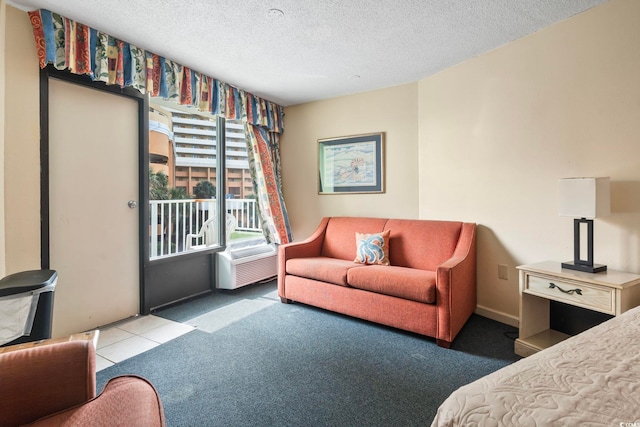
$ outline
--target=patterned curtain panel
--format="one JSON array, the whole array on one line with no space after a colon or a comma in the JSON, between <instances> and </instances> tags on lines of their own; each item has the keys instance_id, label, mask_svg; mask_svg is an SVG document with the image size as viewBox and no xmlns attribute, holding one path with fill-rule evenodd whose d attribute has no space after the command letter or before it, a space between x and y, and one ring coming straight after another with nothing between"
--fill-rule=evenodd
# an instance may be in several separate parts
<instances>
[{"instance_id":1,"label":"patterned curtain panel","mask_svg":"<svg viewBox=\"0 0 640 427\"><path fill-rule=\"evenodd\" d=\"M52 12L42 9L29 13L35 38L40 68L52 64L58 69L66 69L73 73L89 75L93 80L123 87L132 87L143 93L176 101L178 104L196 107L200 111L222 116L228 119L240 119L245 123L251 172L259 202L264 231L268 240L279 244L291 241L291 233L281 188L280 162L278 141L280 133L284 131L283 120L284 114L283 107L138 47Z\"/></svg>"},{"instance_id":2,"label":"patterned curtain panel","mask_svg":"<svg viewBox=\"0 0 640 427\"><path fill-rule=\"evenodd\" d=\"M58 69L67 69L73 73L89 75L93 80L123 87L132 87L143 93L174 100L179 104L196 107L200 111L223 116L229 119L241 119L253 125L267 128L270 132L283 133L283 108L275 103L265 100L225 83L106 34L47 10L29 11L39 59L40 67L44 69L50 62Z\"/></svg>"},{"instance_id":3,"label":"patterned curtain panel","mask_svg":"<svg viewBox=\"0 0 640 427\"><path fill-rule=\"evenodd\" d=\"M246 123L245 129L250 170L257 198L265 236L270 243L284 244L292 240L288 217L282 192L279 146L279 134L275 132L270 132L264 127L254 126Z\"/></svg>"}]
</instances>

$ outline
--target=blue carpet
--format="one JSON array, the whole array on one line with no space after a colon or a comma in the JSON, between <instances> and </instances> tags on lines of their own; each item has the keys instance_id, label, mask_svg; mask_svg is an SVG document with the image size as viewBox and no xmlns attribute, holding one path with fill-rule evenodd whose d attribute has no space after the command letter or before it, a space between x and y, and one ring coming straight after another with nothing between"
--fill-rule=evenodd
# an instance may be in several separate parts
<instances>
[{"instance_id":1,"label":"blue carpet","mask_svg":"<svg viewBox=\"0 0 640 427\"><path fill-rule=\"evenodd\" d=\"M136 374L148 378L159 391L169 426L429 426L441 402L458 387L520 359L513 352L513 335L517 332L515 328L475 315L470 319L449 350L437 347L434 340L299 304L275 303L213 333L196 330L98 373L98 391L113 375ZM251 290L237 293L217 293L155 314L172 320L185 321L218 306L232 303L237 298L252 297ZM267 289L274 283L257 286Z\"/></svg>"}]
</instances>

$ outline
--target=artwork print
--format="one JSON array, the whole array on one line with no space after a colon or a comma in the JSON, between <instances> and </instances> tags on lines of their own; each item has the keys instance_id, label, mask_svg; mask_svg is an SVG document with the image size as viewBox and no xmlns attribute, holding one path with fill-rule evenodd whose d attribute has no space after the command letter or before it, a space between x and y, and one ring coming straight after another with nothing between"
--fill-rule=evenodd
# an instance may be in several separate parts
<instances>
[{"instance_id":1,"label":"artwork print","mask_svg":"<svg viewBox=\"0 0 640 427\"><path fill-rule=\"evenodd\" d=\"M319 194L351 193L383 192L382 133L319 140Z\"/></svg>"}]
</instances>

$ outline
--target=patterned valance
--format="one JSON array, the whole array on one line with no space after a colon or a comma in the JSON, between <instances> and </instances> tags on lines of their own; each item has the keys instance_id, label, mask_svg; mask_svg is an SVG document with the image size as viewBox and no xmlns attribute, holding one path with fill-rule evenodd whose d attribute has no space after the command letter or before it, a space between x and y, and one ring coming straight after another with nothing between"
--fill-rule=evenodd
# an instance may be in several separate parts
<instances>
[{"instance_id":1,"label":"patterned valance","mask_svg":"<svg viewBox=\"0 0 640 427\"><path fill-rule=\"evenodd\" d=\"M178 104L196 107L200 111L223 115L228 119L241 119L254 125L264 127L273 132L283 133L283 108L279 105L261 98L148 51L47 10L41 9L29 13L35 37L40 67L44 68L50 63L58 69L66 69L75 74L85 74L91 76L93 80L123 87L132 87L143 93L148 93L152 96L175 100Z\"/></svg>"}]
</instances>

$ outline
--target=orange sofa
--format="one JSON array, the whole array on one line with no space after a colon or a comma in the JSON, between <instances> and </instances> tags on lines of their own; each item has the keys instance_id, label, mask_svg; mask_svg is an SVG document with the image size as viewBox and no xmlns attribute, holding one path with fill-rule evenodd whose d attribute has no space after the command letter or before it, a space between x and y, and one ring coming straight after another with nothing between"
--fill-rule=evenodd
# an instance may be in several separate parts
<instances>
[{"instance_id":1,"label":"orange sofa","mask_svg":"<svg viewBox=\"0 0 640 427\"><path fill-rule=\"evenodd\" d=\"M450 221L372 218L364 217L325 217L311 237L303 241L279 246L278 293L283 303L298 302L435 338L439 346L448 348L476 307L476 224ZM390 265L376 265L356 263L356 233L380 233L389 229L388 258Z\"/></svg>"}]
</instances>

